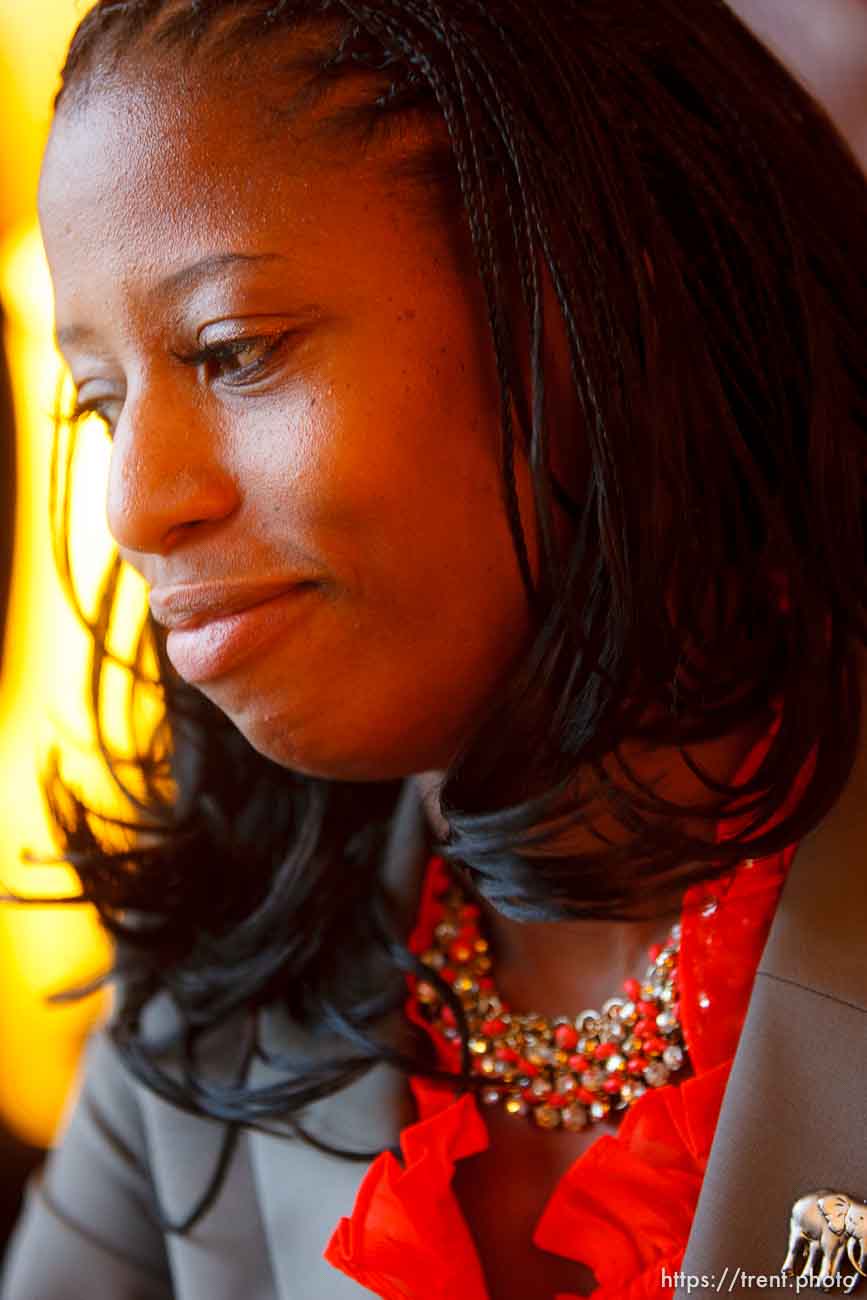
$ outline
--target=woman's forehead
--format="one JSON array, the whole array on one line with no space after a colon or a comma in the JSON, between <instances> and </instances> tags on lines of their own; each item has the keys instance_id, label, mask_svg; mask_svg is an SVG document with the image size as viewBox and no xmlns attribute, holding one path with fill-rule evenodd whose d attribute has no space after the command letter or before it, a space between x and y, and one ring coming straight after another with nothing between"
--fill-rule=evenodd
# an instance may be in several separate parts
<instances>
[{"instance_id":1,"label":"woman's forehead","mask_svg":"<svg viewBox=\"0 0 867 1300\"><path fill-rule=\"evenodd\" d=\"M58 113L45 159L40 198L42 227L55 289L59 333L93 325L100 335L117 333L123 321L142 320L141 309L192 301L187 291L164 292L186 267L222 260L219 274L207 277L211 285L243 284L259 298L271 279L292 289L292 301L328 302L333 310L365 310L382 291L383 277L400 275L402 289L424 296L423 270L443 249L441 228L417 217L417 205L405 203L378 153L333 162L307 143L295 145L291 126L259 143L247 127L245 104L206 90L200 103L165 79L155 97L115 81ZM238 254L230 266L225 255Z\"/></svg>"},{"instance_id":2,"label":"woman's forehead","mask_svg":"<svg viewBox=\"0 0 867 1300\"><path fill-rule=\"evenodd\" d=\"M244 116L213 94L194 100L165 83L156 97L143 93L141 86L121 84L102 89L57 116L47 150L40 185L40 218L55 281L72 264L79 272L87 262L144 267L166 259L179 246L198 256L238 237L254 240L270 226L286 227L294 217L303 224L298 202L315 203L312 191L295 182L293 152L285 143L281 156L249 138Z\"/></svg>"},{"instance_id":3,"label":"woman's forehead","mask_svg":"<svg viewBox=\"0 0 867 1300\"><path fill-rule=\"evenodd\" d=\"M351 167L357 185L359 167L372 182L383 176L411 176L405 161L444 141L444 124L434 115L416 115L374 133L369 130L376 84L372 76L354 75L324 83L321 90L310 92L309 64L293 70L291 41L285 35L255 45L260 76L241 75L230 59L207 60L203 49L186 59L180 50L135 49L126 60L100 73L92 69L82 92L60 102L46 153L41 198L50 196L56 175L67 186L74 175L82 188L99 186L101 198L140 190L144 200L153 189L163 193L162 208L184 196L168 192L167 185L177 186L202 209L216 203L224 210L244 206L243 197L261 188L275 192L284 184Z\"/></svg>"},{"instance_id":4,"label":"woman's forehead","mask_svg":"<svg viewBox=\"0 0 867 1300\"><path fill-rule=\"evenodd\" d=\"M259 156L279 155L283 169L320 154L333 133L319 129L330 114L327 104L313 105L298 98L299 81L286 62L260 63L261 77L239 76L229 60L206 61L203 53L186 60L180 51L134 50L123 61L102 71L93 68L79 90L61 101L52 129L50 145L61 134L66 149L91 140L91 158L98 163L97 148L118 167L125 151L132 165L178 158L196 169L227 167L242 154L252 166Z\"/></svg>"}]
</instances>

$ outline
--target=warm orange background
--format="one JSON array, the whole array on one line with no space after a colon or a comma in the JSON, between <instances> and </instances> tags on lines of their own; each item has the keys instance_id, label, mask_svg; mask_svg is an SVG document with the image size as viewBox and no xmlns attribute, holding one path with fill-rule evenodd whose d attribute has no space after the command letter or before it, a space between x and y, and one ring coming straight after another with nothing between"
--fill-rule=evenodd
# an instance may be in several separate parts
<instances>
[{"instance_id":1,"label":"warm orange background","mask_svg":"<svg viewBox=\"0 0 867 1300\"><path fill-rule=\"evenodd\" d=\"M0 292L8 317L8 337L18 424L19 496L12 603L0 693L0 880L20 893L68 893L74 882L64 869L21 867L17 861L24 846L43 853L52 850L36 778L40 759L58 732L87 739L87 720L81 701L87 642L66 607L54 574L47 528L48 455L51 437L50 414L58 366L51 340L51 299L35 223L35 197L39 160L50 117L50 107L65 46L76 22L88 6L71 0L0 0ZM47 1142L52 1136L84 1033L101 1007L99 997L63 1010L44 1007L43 995L101 968L109 955L89 913L82 909L0 907L0 1117L30 1142ZM80 512L85 572L100 565L106 546L100 503L105 449L93 439L86 491L94 509ZM64 740L70 774L85 783L102 781L99 773L89 773L72 740Z\"/></svg>"},{"instance_id":2,"label":"warm orange background","mask_svg":"<svg viewBox=\"0 0 867 1300\"><path fill-rule=\"evenodd\" d=\"M35 225L35 196L39 159L50 118L50 106L67 40L90 0L0 0L0 292L9 316L9 341L18 416L20 475L16 565L6 662L0 685L0 879L19 892L67 892L75 883L62 869L23 868L17 863L23 847L45 852L52 850L35 776L48 744L62 738L66 771L95 797L105 795L104 775L86 754L89 731L83 699L87 641L67 608L54 575L47 528L47 490L52 404L58 365L51 341L51 297ZM81 909L0 907L0 1117L31 1142L47 1142L54 1133L84 1033L105 1006L97 999L60 1010L45 1008L43 995L100 969L109 956L91 915ZM824 99L867 165L867 0L732 0L733 6L785 55ZM91 589L109 551L102 504L107 446L97 433L87 441L79 469L74 543L85 592ZM128 629L135 625L142 591L130 586Z\"/></svg>"}]
</instances>

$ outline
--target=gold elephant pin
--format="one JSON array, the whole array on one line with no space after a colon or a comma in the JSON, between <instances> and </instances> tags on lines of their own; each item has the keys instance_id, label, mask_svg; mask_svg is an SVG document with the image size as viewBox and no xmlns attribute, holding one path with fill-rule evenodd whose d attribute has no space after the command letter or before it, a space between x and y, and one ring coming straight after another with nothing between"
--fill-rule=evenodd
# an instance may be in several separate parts
<instances>
[{"instance_id":1,"label":"gold elephant pin","mask_svg":"<svg viewBox=\"0 0 867 1300\"><path fill-rule=\"evenodd\" d=\"M824 1189L801 1197L794 1205L791 1212L788 1252L780 1272L819 1281L837 1276L845 1258L862 1277L867 1277L867 1204L843 1193ZM818 1272L816 1266L821 1256Z\"/></svg>"}]
</instances>

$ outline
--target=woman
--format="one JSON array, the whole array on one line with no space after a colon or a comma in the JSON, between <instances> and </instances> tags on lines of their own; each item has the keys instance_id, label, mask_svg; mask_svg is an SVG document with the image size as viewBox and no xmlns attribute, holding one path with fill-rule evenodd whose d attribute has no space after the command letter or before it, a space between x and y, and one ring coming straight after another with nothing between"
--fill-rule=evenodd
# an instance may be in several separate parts
<instances>
[{"instance_id":1,"label":"woman","mask_svg":"<svg viewBox=\"0 0 867 1300\"><path fill-rule=\"evenodd\" d=\"M781 1027L755 970L770 930L779 987L806 871L812 951L823 952L864 904L858 790L860 645L864 642L864 181L822 112L720 2L582 0L543 8L514 0L292 1L102 0L83 22L69 53L41 185L41 215L56 294L58 335L77 393L61 435L95 412L113 439L107 515L121 555L150 584L150 617L131 668L134 694L155 654L166 714L133 763L105 751L135 810L129 845L107 844L83 799L52 773L48 790L83 890L119 941L121 994L112 1025L94 1038L68 1132L25 1214L6 1273L4 1300L65 1296L448 1297L656 1296L672 1291L675 1271L724 1250L732 1267L780 1269L790 1205L814 1186L865 1198L863 1147L826 1131L839 1097L863 1077L856 1038L822 1084L822 1170L799 1162L797 1141L762 1165L759 1204L738 1241L706 1225L739 1143L712 1137L754 1120L722 1096L746 1072L755 1098L767 1083L754 1013ZM824 999L863 1030L855 929ZM94 628L96 713L118 571L112 570ZM821 892L829 841L847 905Z\"/></svg>"}]
</instances>

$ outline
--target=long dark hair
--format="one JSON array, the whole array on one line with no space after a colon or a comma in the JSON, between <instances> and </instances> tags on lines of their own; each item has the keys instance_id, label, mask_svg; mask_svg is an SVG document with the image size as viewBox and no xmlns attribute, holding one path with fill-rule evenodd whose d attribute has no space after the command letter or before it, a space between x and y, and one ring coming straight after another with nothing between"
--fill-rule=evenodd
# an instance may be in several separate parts
<instances>
[{"instance_id":1,"label":"long dark hair","mask_svg":"<svg viewBox=\"0 0 867 1300\"><path fill-rule=\"evenodd\" d=\"M834 805L852 765L860 720L853 645L865 639L864 443L867 383L867 190L853 157L822 111L720 0L375 0L101 0L79 26L65 67L60 104L145 44L172 46L203 62L309 23L322 25L321 50L304 58L307 90L363 70L370 86L357 123L374 131L421 111L446 124L450 149L441 180L472 236L501 386L503 497L533 619L533 636L507 687L448 772L441 799L450 833L442 851L478 892L513 919L634 916L647 901L797 841ZM375 1023L401 999L401 972L421 967L396 934L381 887L380 862L400 783L339 783L292 773L255 753L225 717L170 672L154 625L144 624L129 672L133 707L149 656L158 661L164 711L132 762L113 754L99 729L104 758L137 809L134 819L103 824L131 835L123 851L107 844L96 815L51 765L45 789L83 893L118 940L124 993L111 1031L136 1075L178 1104L238 1124L271 1115L295 1122L306 1102L335 1090L376 1059L430 1074L423 1048L398 1051L375 1039ZM141 1039L139 1013L156 990L168 992L179 1010L187 1052L200 1030L278 999L305 1026L337 1032L348 1054L261 1097L247 1088L172 1081ZM641 783L621 752L626 739L679 748L773 717L780 724L754 777L736 788L703 776L708 796L691 821L745 814L744 830L725 845L684 829L686 811ZM551 285L571 364L574 427L552 429L545 400L543 274ZM535 581L516 503L514 456L525 455L532 470L541 560ZM121 570L108 573L93 632L92 702L97 724L109 622ZM601 798L625 832L589 853L570 837L597 813ZM551 439L580 448L581 481L561 482L551 471ZM396 978L371 991L358 986L363 956L384 951ZM64 530L63 488L75 423L59 420L57 520ZM812 754L815 764L797 805L767 830ZM572 544L556 546L555 512L566 512ZM523 310L516 314L508 283L520 284ZM72 580L67 542L60 537L60 562Z\"/></svg>"}]
</instances>

